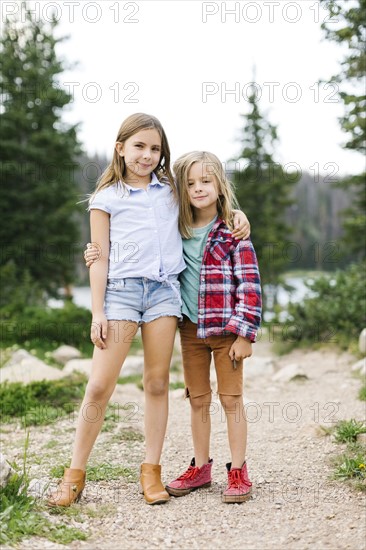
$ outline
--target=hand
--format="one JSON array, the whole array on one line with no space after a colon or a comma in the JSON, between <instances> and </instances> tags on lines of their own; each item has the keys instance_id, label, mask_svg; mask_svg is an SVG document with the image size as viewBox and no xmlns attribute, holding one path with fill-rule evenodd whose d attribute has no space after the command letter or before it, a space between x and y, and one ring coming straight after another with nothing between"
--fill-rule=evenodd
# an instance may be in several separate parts
<instances>
[{"instance_id":1,"label":"hand","mask_svg":"<svg viewBox=\"0 0 366 550\"><path fill-rule=\"evenodd\" d=\"M94 243L87 243L86 248L84 251L84 257L85 263L88 268L94 263L100 259L101 255L101 250L98 244Z\"/></svg>"},{"instance_id":2,"label":"hand","mask_svg":"<svg viewBox=\"0 0 366 550\"><path fill-rule=\"evenodd\" d=\"M232 345L229 352L230 359L233 361L239 361L248 357L252 356L252 344L250 340L243 337L239 336Z\"/></svg>"},{"instance_id":3,"label":"hand","mask_svg":"<svg viewBox=\"0 0 366 550\"><path fill-rule=\"evenodd\" d=\"M238 210L233 210L234 220L234 228L232 232L233 237L239 240L241 239L245 240L249 238L250 234L250 224L248 219L246 215L242 212Z\"/></svg>"},{"instance_id":4,"label":"hand","mask_svg":"<svg viewBox=\"0 0 366 550\"><path fill-rule=\"evenodd\" d=\"M102 350L107 348L105 341L107 337L108 322L104 313L102 313L97 315L93 315L90 333L90 337L93 344L97 347Z\"/></svg>"}]
</instances>

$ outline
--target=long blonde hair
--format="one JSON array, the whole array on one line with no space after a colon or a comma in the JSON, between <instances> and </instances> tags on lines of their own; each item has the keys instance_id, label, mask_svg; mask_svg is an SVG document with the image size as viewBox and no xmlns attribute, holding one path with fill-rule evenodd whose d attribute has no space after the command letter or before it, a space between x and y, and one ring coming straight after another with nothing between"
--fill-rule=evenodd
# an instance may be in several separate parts
<instances>
[{"instance_id":1,"label":"long blonde hair","mask_svg":"<svg viewBox=\"0 0 366 550\"><path fill-rule=\"evenodd\" d=\"M159 180L170 185L175 198L177 197L176 188L170 166L170 150L167 138L164 130L160 122L156 117L142 113L136 113L126 118L120 127L115 141L123 143L128 139L139 131L149 129L156 129L160 135L161 141L161 154L159 163L154 172ZM125 186L123 179L125 175L126 169L124 158L119 155L115 148L111 162L99 178L94 192L89 198L90 200L101 190L115 183L120 182L121 186Z\"/></svg>"},{"instance_id":2,"label":"long blonde hair","mask_svg":"<svg viewBox=\"0 0 366 550\"><path fill-rule=\"evenodd\" d=\"M200 162L204 164L208 172L216 177L218 188L218 192L217 207L218 215L232 230L232 209L238 206L234 192L233 185L227 178L225 172L221 163L217 156L212 153L204 151L194 151L185 154L178 158L174 164L173 169L176 179L179 201L179 230L183 238L190 238L192 235L192 228L194 220L192 207L190 201L188 190L188 177L190 169L194 163Z\"/></svg>"}]
</instances>

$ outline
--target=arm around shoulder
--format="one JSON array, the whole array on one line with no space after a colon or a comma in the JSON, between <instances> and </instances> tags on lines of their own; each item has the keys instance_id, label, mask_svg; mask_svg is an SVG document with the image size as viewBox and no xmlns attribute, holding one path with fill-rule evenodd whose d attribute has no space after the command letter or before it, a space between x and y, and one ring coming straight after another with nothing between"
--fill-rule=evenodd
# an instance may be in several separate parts
<instances>
[{"instance_id":1,"label":"arm around shoulder","mask_svg":"<svg viewBox=\"0 0 366 550\"><path fill-rule=\"evenodd\" d=\"M92 297L92 308L93 314L102 312L103 310L104 298L108 273L109 252L110 244L110 215L104 211L96 209L92 209L90 215L91 239L93 243L96 243L100 251L100 256L99 261L92 264L90 268L90 281Z\"/></svg>"}]
</instances>

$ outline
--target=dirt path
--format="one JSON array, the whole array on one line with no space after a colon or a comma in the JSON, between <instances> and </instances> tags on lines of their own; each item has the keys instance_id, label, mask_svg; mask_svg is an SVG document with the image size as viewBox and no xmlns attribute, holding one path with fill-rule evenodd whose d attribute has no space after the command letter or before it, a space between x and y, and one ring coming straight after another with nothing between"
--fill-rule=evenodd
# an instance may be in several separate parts
<instances>
[{"instance_id":1,"label":"dirt path","mask_svg":"<svg viewBox=\"0 0 366 550\"><path fill-rule=\"evenodd\" d=\"M92 532L87 542L75 541L66 548L79 549L146 549L165 548L273 550L342 549L363 550L366 546L364 495L349 488L346 484L330 480L331 471L330 458L342 452L342 447L324 434L319 425L328 426L341 419L365 419L365 404L357 399L360 381L351 375L350 368L354 358L346 354L296 351L286 356L274 358L270 346L261 341L256 348L256 356L275 359L275 370L294 363L302 366L308 377L289 382L274 382L270 372L257 375L248 366L245 388L245 398L249 427L247 458L248 468L254 487L253 498L245 504L223 505L220 496L226 481L225 463L229 460L225 423L216 396L212 406L212 442L211 455L214 460L212 487L178 499L173 498L164 506L146 506L138 492L138 483L123 479L89 483L74 517L64 517L64 522ZM118 430L125 434L143 432L143 393L135 387L120 386L111 400L122 404L133 403L129 411L121 409L120 421L113 430L101 433L90 463L108 462L132 467L136 473L143 456L143 442L131 437L121 444ZM171 391L169 422L162 463L164 481L169 481L186 468L192 456L188 402L183 399L183 389ZM32 428L29 456L33 475L39 479L48 479L49 466L68 459L71 449L74 424L69 418L49 427ZM60 545L34 538L22 543L20 548L65 548ZM24 434L20 431L13 435L8 451L14 456Z\"/></svg>"}]
</instances>

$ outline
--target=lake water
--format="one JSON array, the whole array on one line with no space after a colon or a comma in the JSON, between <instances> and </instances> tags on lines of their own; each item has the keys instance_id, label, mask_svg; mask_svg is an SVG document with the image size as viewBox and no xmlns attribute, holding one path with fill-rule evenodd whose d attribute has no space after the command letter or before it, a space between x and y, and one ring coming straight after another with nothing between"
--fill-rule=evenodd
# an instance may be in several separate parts
<instances>
[{"instance_id":1,"label":"lake water","mask_svg":"<svg viewBox=\"0 0 366 550\"><path fill-rule=\"evenodd\" d=\"M277 303L285 309L289 302L299 303L307 296L311 295L309 290L303 282L310 277L306 277L288 276L285 280L287 284L294 288L291 291L281 286L277 290ZM89 309L91 308L91 296L90 287L76 287L73 289L74 299L74 303L79 306ZM270 321L273 316L270 311L274 302L275 297L273 288L267 286L265 290L267 297L267 302L268 304L265 321ZM52 307L62 307L63 303L61 300L50 300L48 304Z\"/></svg>"}]
</instances>

